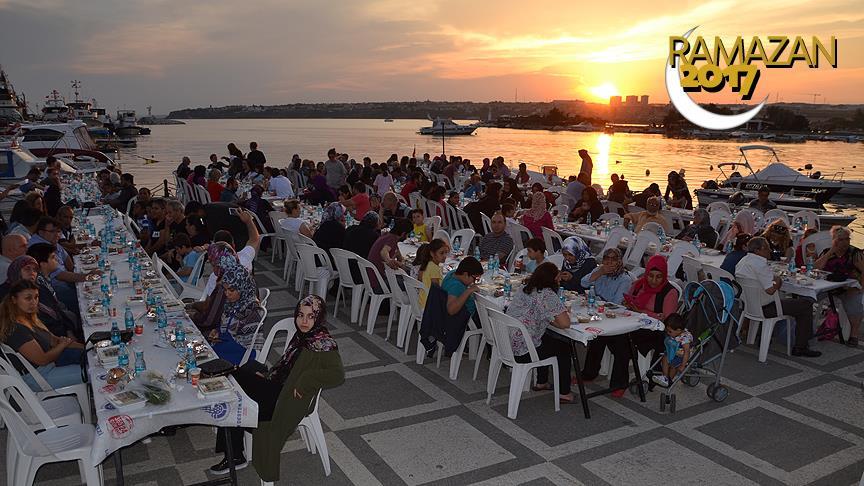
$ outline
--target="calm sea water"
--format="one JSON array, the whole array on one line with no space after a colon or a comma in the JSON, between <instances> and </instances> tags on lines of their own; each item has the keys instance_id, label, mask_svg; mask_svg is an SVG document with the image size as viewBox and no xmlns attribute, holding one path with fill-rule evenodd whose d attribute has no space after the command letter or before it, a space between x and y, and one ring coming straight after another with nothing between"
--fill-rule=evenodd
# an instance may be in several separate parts
<instances>
[{"instance_id":1,"label":"calm sea water","mask_svg":"<svg viewBox=\"0 0 864 486\"><path fill-rule=\"evenodd\" d=\"M378 120L305 119L279 119L275 120L185 120L186 125L151 126L152 135L139 137L137 148L122 150L118 157L124 169L136 175L138 186L154 187L170 176L184 154L192 157L193 165L206 164L209 154L227 155L226 145L232 141L245 153L249 141L257 141L271 165L286 166L293 154L318 161L326 160L326 151L332 146L358 160L369 155L374 162L383 162L393 153L410 156L415 147L419 158L424 152L440 155L442 148L441 138L416 134L419 128L431 124L426 120L396 120L390 124ZM515 167L521 160L537 169L542 165L557 165L561 176L579 171L580 161L576 152L584 147L594 159L594 181L606 186L612 173L624 174L633 189L641 189L653 181L664 187L668 171L684 169L691 189L696 189L703 180L718 178L717 162L735 162L739 155L737 142L668 139L659 135L586 133L480 128L472 136L448 137L445 141L446 154L458 154L479 164L483 157L503 156L510 166ZM774 144L780 160L796 170L809 163L826 175L844 171L847 178L864 179L864 143L850 144L842 142L808 142L801 144ZM852 206L838 206L860 216L852 226L856 230L855 239L859 247L864 243L864 213L859 205ZM750 158L754 168L763 167L768 158ZM140 157L153 157L161 162L146 165Z\"/></svg>"}]
</instances>

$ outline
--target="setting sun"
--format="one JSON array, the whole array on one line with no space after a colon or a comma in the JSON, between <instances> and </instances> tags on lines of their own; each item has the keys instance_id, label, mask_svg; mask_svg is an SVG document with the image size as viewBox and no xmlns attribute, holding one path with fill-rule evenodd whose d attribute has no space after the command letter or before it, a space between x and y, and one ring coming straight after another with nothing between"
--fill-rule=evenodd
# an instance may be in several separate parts
<instances>
[{"instance_id":1,"label":"setting sun","mask_svg":"<svg viewBox=\"0 0 864 486\"><path fill-rule=\"evenodd\" d=\"M604 101L608 101L611 96L615 96L619 95L618 89L611 82L607 82L600 85L592 87L589 90L592 95L599 99Z\"/></svg>"}]
</instances>

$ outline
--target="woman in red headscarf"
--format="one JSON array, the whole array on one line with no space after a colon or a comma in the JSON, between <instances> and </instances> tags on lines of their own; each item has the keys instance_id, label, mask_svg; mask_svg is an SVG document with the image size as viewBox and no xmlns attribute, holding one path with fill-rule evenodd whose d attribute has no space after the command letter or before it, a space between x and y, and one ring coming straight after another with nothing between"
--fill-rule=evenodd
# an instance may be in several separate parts
<instances>
[{"instance_id":1,"label":"woman in red headscarf","mask_svg":"<svg viewBox=\"0 0 864 486\"><path fill-rule=\"evenodd\" d=\"M645 272L640 278L633 283L629 293L624 295L626 306L632 310L643 313L660 320L677 310L679 295L678 290L669 282L666 258L660 255L654 255L648 261Z\"/></svg>"}]
</instances>

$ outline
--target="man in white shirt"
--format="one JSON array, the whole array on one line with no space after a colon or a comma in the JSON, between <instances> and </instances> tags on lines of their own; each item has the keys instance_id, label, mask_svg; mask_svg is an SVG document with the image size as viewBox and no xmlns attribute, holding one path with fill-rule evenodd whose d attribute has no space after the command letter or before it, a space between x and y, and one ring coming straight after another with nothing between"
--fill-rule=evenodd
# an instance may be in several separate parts
<instances>
[{"instance_id":1,"label":"man in white shirt","mask_svg":"<svg viewBox=\"0 0 864 486\"><path fill-rule=\"evenodd\" d=\"M248 240L246 246L241 250L236 253L239 261L247 270L252 271L253 262L258 250L260 243L260 234L253 220L252 215L249 211L241 210L237 217L246 225L248 234ZM235 245L234 239L231 233L225 230L219 230L214 235L214 242L222 241L228 243L233 249ZM205 296L209 296L216 287L217 283L216 275L211 273L205 287Z\"/></svg>"},{"instance_id":2,"label":"man in white shirt","mask_svg":"<svg viewBox=\"0 0 864 486\"><path fill-rule=\"evenodd\" d=\"M289 179L281 174L279 169L275 168L270 168L271 174L269 181L269 191L275 192L276 196L284 199L287 198L293 198L295 195L292 185Z\"/></svg>"},{"instance_id":3,"label":"man in white shirt","mask_svg":"<svg viewBox=\"0 0 864 486\"><path fill-rule=\"evenodd\" d=\"M18 257L26 254L27 246L27 239L23 235L16 234L3 237L0 249L3 252L0 255L0 283L6 283L8 268L12 261Z\"/></svg>"},{"instance_id":4,"label":"man in white shirt","mask_svg":"<svg viewBox=\"0 0 864 486\"><path fill-rule=\"evenodd\" d=\"M782 287L782 279L775 276L767 260L771 252L768 242L764 237L754 237L747 244L748 254L742 258L736 266L735 271L736 278L745 278L756 282L764 291L759 297L765 317L777 317L776 308L774 304L774 294ZM798 296L794 298L780 298L781 310L783 314L793 317L796 323L795 343L792 352L792 356L811 357L820 357L821 352L809 349L808 342L812 334L812 313L813 301L802 297Z\"/></svg>"}]
</instances>

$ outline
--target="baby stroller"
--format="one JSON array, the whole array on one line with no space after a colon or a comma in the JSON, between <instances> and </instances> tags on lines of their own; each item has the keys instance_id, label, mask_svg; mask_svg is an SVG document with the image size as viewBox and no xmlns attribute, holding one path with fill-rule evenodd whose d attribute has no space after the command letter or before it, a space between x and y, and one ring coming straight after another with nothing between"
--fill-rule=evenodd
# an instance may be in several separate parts
<instances>
[{"instance_id":1,"label":"baby stroller","mask_svg":"<svg viewBox=\"0 0 864 486\"><path fill-rule=\"evenodd\" d=\"M691 387L697 386L703 378L713 379L706 389L708 397L717 402L722 402L728 397L729 389L721 384L722 371L726 354L733 339L737 340L735 334L743 309L743 304L736 296L732 285L724 281L714 280L705 280L701 282L691 282L684 289L683 303L679 311L687 320L687 328L693 335L690 357L683 371L677 374L665 387L654 382L651 376L663 374L660 368L661 357L657 358L646 373L649 391L658 386L665 389L661 392L660 411L664 411L668 404L670 413L674 413L676 409L676 397L674 391L679 382Z\"/></svg>"}]
</instances>

